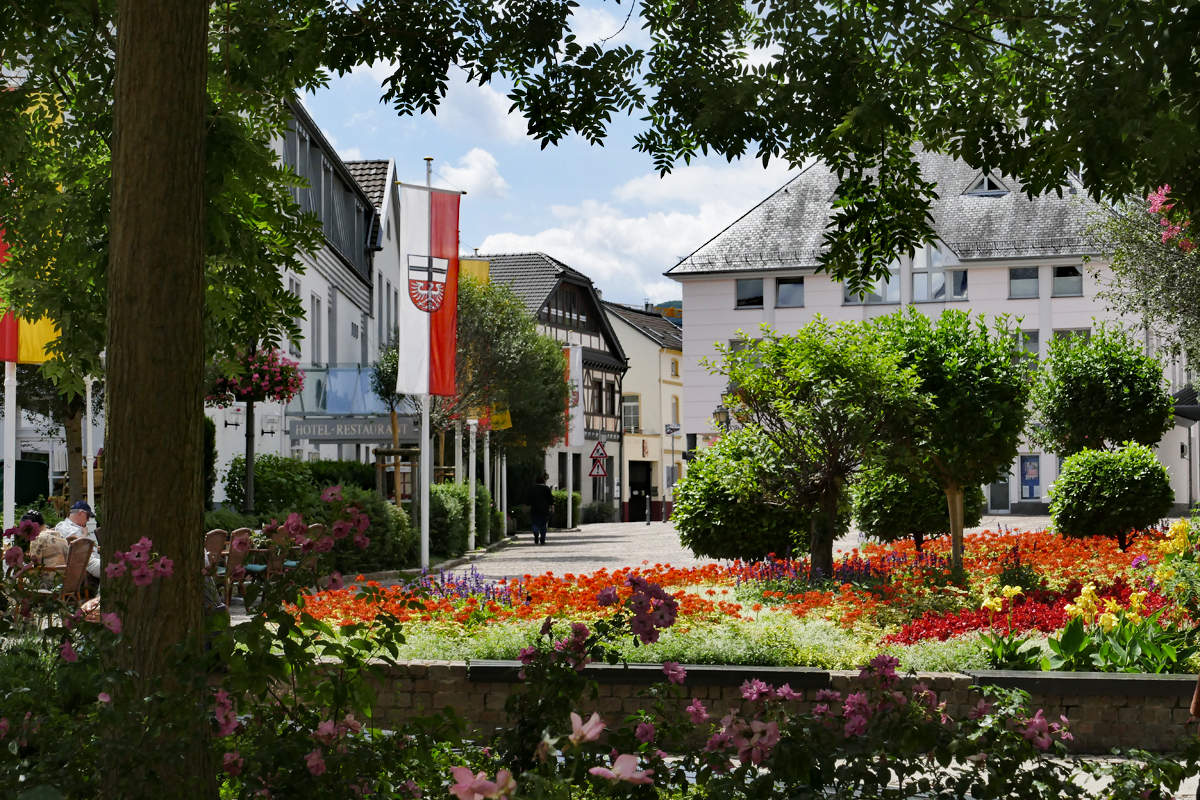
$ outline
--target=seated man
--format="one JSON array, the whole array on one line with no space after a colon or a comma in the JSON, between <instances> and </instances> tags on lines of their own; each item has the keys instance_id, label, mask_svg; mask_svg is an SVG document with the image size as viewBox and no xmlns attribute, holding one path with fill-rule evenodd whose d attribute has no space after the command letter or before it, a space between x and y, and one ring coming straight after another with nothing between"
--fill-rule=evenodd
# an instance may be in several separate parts
<instances>
[{"instance_id":1,"label":"seated man","mask_svg":"<svg viewBox=\"0 0 1200 800\"><path fill-rule=\"evenodd\" d=\"M92 577L98 580L100 576L101 563L97 538L94 532L88 530L87 523L94 515L89 504L84 501L79 501L72 506L67 518L58 524L54 529L64 536L68 544L78 538L87 538L93 542L93 548L87 569L87 573Z\"/></svg>"},{"instance_id":2,"label":"seated man","mask_svg":"<svg viewBox=\"0 0 1200 800\"><path fill-rule=\"evenodd\" d=\"M32 560L36 563L49 567L65 566L69 549L69 543L57 530L48 528L45 524L43 516L37 510L31 510L22 516L22 522L28 520L37 525L39 532L36 538L30 543L29 552Z\"/></svg>"}]
</instances>

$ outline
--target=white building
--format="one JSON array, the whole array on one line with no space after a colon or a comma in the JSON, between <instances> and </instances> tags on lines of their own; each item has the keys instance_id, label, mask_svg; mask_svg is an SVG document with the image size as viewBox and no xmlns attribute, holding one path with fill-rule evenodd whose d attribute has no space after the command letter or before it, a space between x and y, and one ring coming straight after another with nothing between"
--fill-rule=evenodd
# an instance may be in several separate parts
<instances>
[{"instance_id":1,"label":"white building","mask_svg":"<svg viewBox=\"0 0 1200 800\"><path fill-rule=\"evenodd\" d=\"M898 260L887 283L879 283L865 300L849 296L841 284L815 271L837 184L837 177L820 163L807 169L666 273L681 283L688 322L683 328L684 382L683 429L691 450L715 439L714 411L720 404L726 382L700 365L700 358L716 356L715 343L756 336L763 323L782 333L792 332L819 314L833 321L870 319L909 306L936 318L945 308L1019 318L1031 351L1040 352L1052 337L1093 329L1095 322L1116 319L1096 296L1105 278L1104 266L1094 262L1085 270L1083 257L1093 255L1084 234L1095 206L1074 184L1063 187L1063 197L1051 193L1028 200L1018 182L1005 176L985 175L945 155L921 153L923 177L936 181L939 198L932 206L934 228L942 243ZM1047 513L1047 489L1058 474L1059 459L1024 441L1007 479L986 488L990 512ZM1157 451L1170 474L1179 510L1195 500L1194 422L1177 416L1176 427L1165 436ZM1174 393L1189 388L1190 374L1175 363L1165 373Z\"/></svg>"},{"instance_id":2,"label":"white building","mask_svg":"<svg viewBox=\"0 0 1200 800\"><path fill-rule=\"evenodd\" d=\"M273 143L279 158L309 182L309 188L293 190L302 210L314 212L323 224L323 243L317 252L281 269L281 280L304 303L306 318L298 320L304 339L287 343L288 356L299 361L307 376L303 393L286 408L276 403L255 403L256 452L286 455L304 459L369 459L372 445L391 445L390 431L376 433L377 424L365 434L346 434L345 420L375 422L387 412L369 390L369 367L398 324L401 279L398 235L399 205L394 161L343 162L299 102L292 104L295 120L286 137ZM241 402L228 409L209 409L217 425L218 471L215 500L224 500L223 477L232 458L245 452L245 407ZM401 428L405 441L416 441L406 417Z\"/></svg>"},{"instance_id":3,"label":"white building","mask_svg":"<svg viewBox=\"0 0 1200 800\"><path fill-rule=\"evenodd\" d=\"M675 480L683 474L684 437L680 437L683 389L682 368L682 330L650 304L640 308L605 302L604 309L628 359L629 367L624 377L621 402L623 438L621 474L629 477L621 486L621 521L645 521L648 511L653 521L670 515Z\"/></svg>"}]
</instances>

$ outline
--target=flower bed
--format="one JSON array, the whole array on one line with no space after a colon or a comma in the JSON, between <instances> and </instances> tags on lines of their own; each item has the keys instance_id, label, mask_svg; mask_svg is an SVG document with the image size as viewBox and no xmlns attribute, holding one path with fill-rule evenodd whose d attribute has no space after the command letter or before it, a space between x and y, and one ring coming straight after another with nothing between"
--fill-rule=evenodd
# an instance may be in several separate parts
<instances>
[{"instance_id":1,"label":"flower bed","mask_svg":"<svg viewBox=\"0 0 1200 800\"><path fill-rule=\"evenodd\" d=\"M1047 532L983 533L966 536L965 578L955 582L949 569L947 540L932 541L919 555L910 542L868 546L845 557L836 567L834 579L815 586L806 579L808 564L803 559L680 568L660 564L580 575L531 575L491 583L476 576L428 576L415 585L389 587L362 594L351 588L310 596L304 610L333 626L367 622L384 612L407 624L403 654L412 658L512 658L532 641L544 618L594 620L611 613L596 600L602 590L615 591L622 602L629 597L631 577L640 576L664 587L677 599L679 622L657 642L628 646L629 660L765 664L845 668L880 652L890 652L914 669L975 669L991 667L981 635L1011 637L1039 651L1029 658L1054 655L1046 642L1077 616L1097 631L1152 617L1166 629L1191 630L1193 614L1161 586L1170 562L1180 574L1178 553L1200 544L1200 537L1190 528L1140 535L1125 553L1110 539L1067 540Z\"/></svg>"}]
</instances>

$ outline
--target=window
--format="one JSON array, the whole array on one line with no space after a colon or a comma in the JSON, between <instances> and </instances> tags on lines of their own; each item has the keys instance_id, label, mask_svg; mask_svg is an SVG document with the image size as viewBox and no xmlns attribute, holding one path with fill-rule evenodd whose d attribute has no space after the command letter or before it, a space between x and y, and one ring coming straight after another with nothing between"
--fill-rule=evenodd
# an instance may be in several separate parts
<instances>
[{"instance_id":1,"label":"window","mask_svg":"<svg viewBox=\"0 0 1200 800\"><path fill-rule=\"evenodd\" d=\"M671 401L671 423L675 424L679 424L679 396L672 396Z\"/></svg>"},{"instance_id":2,"label":"window","mask_svg":"<svg viewBox=\"0 0 1200 800\"><path fill-rule=\"evenodd\" d=\"M605 414L614 416L617 412L616 403L616 384L609 381L606 385L605 408Z\"/></svg>"},{"instance_id":3,"label":"window","mask_svg":"<svg viewBox=\"0 0 1200 800\"><path fill-rule=\"evenodd\" d=\"M804 307L804 277L780 278L776 280L776 308Z\"/></svg>"},{"instance_id":4,"label":"window","mask_svg":"<svg viewBox=\"0 0 1200 800\"><path fill-rule=\"evenodd\" d=\"M289 278L288 285L289 291L296 299L298 303L302 303L300 282L294 278ZM289 354L293 357L297 359L301 357L301 349L300 342L295 339L289 339ZM302 319L299 317L293 317L293 324L299 329L302 324Z\"/></svg>"},{"instance_id":5,"label":"window","mask_svg":"<svg viewBox=\"0 0 1200 800\"><path fill-rule=\"evenodd\" d=\"M978 179L966 193L968 195L984 197L999 197L1008 194L1007 188L995 178L988 174L985 174Z\"/></svg>"},{"instance_id":6,"label":"window","mask_svg":"<svg viewBox=\"0 0 1200 800\"><path fill-rule=\"evenodd\" d=\"M395 326L392 316L392 305L391 301L392 291L392 285L390 281L386 282L386 291L380 302L381 314L386 317L386 326L389 337ZM383 304L387 304L385 313ZM383 341L382 336L380 341Z\"/></svg>"},{"instance_id":7,"label":"window","mask_svg":"<svg viewBox=\"0 0 1200 800\"><path fill-rule=\"evenodd\" d=\"M602 381L596 379L592 381L592 412L598 414L604 414L603 402L604 400L604 389Z\"/></svg>"},{"instance_id":8,"label":"window","mask_svg":"<svg viewBox=\"0 0 1200 800\"><path fill-rule=\"evenodd\" d=\"M1052 296L1058 297L1063 296L1083 296L1083 278L1081 268L1077 266L1053 267L1053 285Z\"/></svg>"},{"instance_id":9,"label":"window","mask_svg":"<svg viewBox=\"0 0 1200 800\"><path fill-rule=\"evenodd\" d=\"M1054 336L1056 340L1067 339L1076 336L1082 337L1085 342L1090 339L1090 328L1084 328L1082 329L1067 329L1054 331Z\"/></svg>"},{"instance_id":10,"label":"window","mask_svg":"<svg viewBox=\"0 0 1200 800\"><path fill-rule=\"evenodd\" d=\"M679 363L677 359L671 359L670 366L670 373L671 377L679 377Z\"/></svg>"},{"instance_id":11,"label":"window","mask_svg":"<svg viewBox=\"0 0 1200 800\"><path fill-rule=\"evenodd\" d=\"M640 404L638 395L624 395L622 398L622 426L625 432L633 433L640 431Z\"/></svg>"},{"instance_id":12,"label":"window","mask_svg":"<svg viewBox=\"0 0 1200 800\"><path fill-rule=\"evenodd\" d=\"M391 240L390 220L390 216L385 219L385 234L387 239Z\"/></svg>"},{"instance_id":13,"label":"window","mask_svg":"<svg viewBox=\"0 0 1200 800\"><path fill-rule=\"evenodd\" d=\"M844 301L847 305L870 304L888 304L899 303L899 265L894 265L889 268L889 273L886 279L878 279L868 285L865 297L857 294L852 294L848 286L844 286Z\"/></svg>"},{"instance_id":14,"label":"window","mask_svg":"<svg viewBox=\"0 0 1200 800\"><path fill-rule=\"evenodd\" d=\"M1026 353L1035 358L1039 355L1039 331L1035 330L1029 331L1023 331L1019 332L1020 342L1023 346Z\"/></svg>"},{"instance_id":15,"label":"window","mask_svg":"<svg viewBox=\"0 0 1200 800\"><path fill-rule=\"evenodd\" d=\"M321 326L322 318L321 314L322 306L321 301L318 295L314 294L310 298L310 313L309 317L311 329L310 333L311 353L311 360L314 364L321 363Z\"/></svg>"},{"instance_id":16,"label":"window","mask_svg":"<svg viewBox=\"0 0 1200 800\"><path fill-rule=\"evenodd\" d=\"M1034 500L1041 497L1040 476L1040 457L1036 455L1022 455L1020 459L1020 474L1021 500Z\"/></svg>"},{"instance_id":17,"label":"window","mask_svg":"<svg viewBox=\"0 0 1200 800\"><path fill-rule=\"evenodd\" d=\"M763 279L741 279L736 281L736 308L763 308Z\"/></svg>"},{"instance_id":18,"label":"window","mask_svg":"<svg viewBox=\"0 0 1200 800\"><path fill-rule=\"evenodd\" d=\"M965 301L967 297L967 270L944 270L942 255L936 246L929 246L917 252L914 258L912 278L913 302L930 302Z\"/></svg>"},{"instance_id":19,"label":"window","mask_svg":"<svg viewBox=\"0 0 1200 800\"><path fill-rule=\"evenodd\" d=\"M1026 267L1024 268L1010 268L1009 282L1010 286L1010 299L1037 298L1039 294L1038 267Z\"/></svg>"}]
</instances>

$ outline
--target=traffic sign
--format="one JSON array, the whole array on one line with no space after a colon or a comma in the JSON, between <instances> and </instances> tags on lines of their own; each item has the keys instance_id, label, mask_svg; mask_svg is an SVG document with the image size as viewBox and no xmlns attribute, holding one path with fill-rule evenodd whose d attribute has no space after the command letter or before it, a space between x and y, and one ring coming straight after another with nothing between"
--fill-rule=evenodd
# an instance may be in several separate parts
<instances>
[{"instance_id":1,"label":"traffic sign","mask_svg":"<svg viewBox=\"0 0 1200 800\"><path fill-rule=\"evenodd\" d=\"M597 459L604 459L608 457L603 442L597 442L591 454L590 458L594 460Z\"/></svg>"},{"instance_id":2,"label":"traffic sign","mask_svg":"<svg viewBox=\"0 0 1200 800\"><path fill-rule=\"evenodd\" d=\"M605 461L597 459L593 461L592 467L588 477L598 477L603 478L607 477L607 472L605 466Z\"/></svg>"},{"instance_id":3,"label":"traffic sign","mask_svg":"<svg viewBox=\"0 0 1200 800\"><path fill-rule=\"evenodd\" d=\"M667 423L664 427L666 435L671 436L676 435L680 431L681 425L677 423Z\"/></svg>"}]
</instances>

